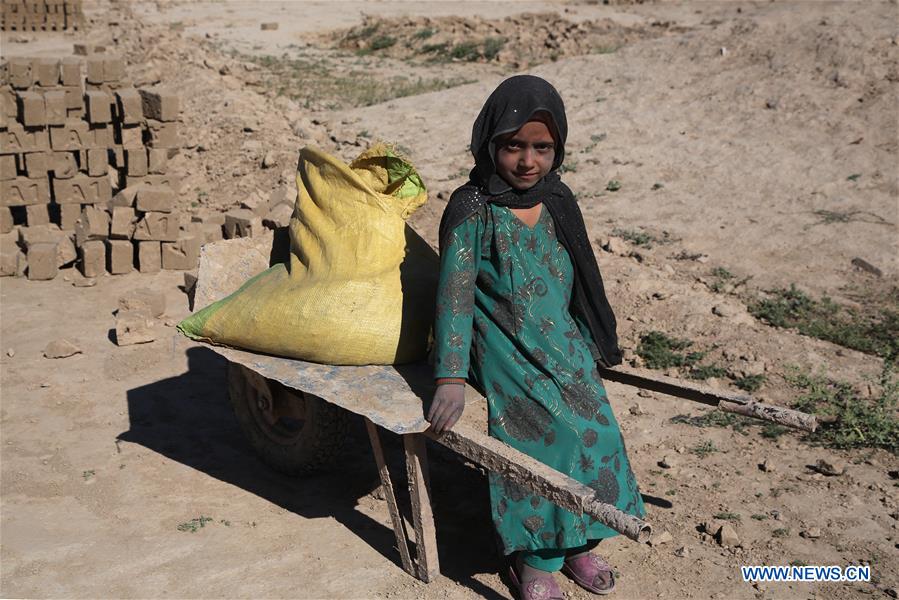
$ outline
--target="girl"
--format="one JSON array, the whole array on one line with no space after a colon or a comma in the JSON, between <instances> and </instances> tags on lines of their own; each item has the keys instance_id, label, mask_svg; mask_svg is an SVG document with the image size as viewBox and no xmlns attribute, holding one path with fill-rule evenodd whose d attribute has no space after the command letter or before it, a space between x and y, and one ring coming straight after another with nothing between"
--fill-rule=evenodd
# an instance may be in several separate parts
<instances>
[{"instance_id":1,"label":"girl","mask_svg":"<svg viewBox=\"0 0 899 600\"><path fill-rule=\"evenodd\" d=\"M489 406L489 434L595 489L598 499L642 518L645 513L621 435L594 362L609 366L621 363L614 320L580 211L569 188L561 182L558 168L563 163L567 124L561 96L547 81L534 76L516 76L502 82L487 100L473 126L471 150L476 162L468 183L453 192L440 224L441 267L435 330L435 378L438 386L427 418L437 434L455 425L464 408L464 386L467 379L485 394ZM514 554L509 573L522 598L544 599L564 597L552 574L560 570L586 589L599 595L611 592L615 584L610 566L590 550L616 532L586 515L576 516L492 473L489 479L493 520L507 555Z\"/></svg>"}]
</instances>

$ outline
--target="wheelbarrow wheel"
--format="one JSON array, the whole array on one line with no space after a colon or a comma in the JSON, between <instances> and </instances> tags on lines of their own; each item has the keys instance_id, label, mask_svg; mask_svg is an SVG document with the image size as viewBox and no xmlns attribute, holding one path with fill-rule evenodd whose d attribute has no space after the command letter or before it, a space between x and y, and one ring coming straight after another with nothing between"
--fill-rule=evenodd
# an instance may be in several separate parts
<instances>
[{"instance_id":1,"label":"wheelbarrow wheel","mask_svg":"<svg viewBox=\"0 0 899 600\"><path fill-rule=\"evenodd\" d=\"M291 475L307 474L324 469L333 464L348 431L349 416L346 411L315 396L285 386L236 363L230 363L228 373L230 401L238 421L253 448L266 464L277 471Z\"/></svg>"}]
</instances>

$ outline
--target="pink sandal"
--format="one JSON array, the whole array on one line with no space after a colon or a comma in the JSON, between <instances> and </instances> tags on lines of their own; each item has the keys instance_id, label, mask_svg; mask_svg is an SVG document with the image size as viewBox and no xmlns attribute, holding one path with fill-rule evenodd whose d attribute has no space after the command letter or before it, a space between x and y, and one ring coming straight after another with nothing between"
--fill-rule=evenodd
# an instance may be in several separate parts
<instances>
[{"instance_id":1,"label":"pink sandal","mask_svg":"<svg viewBox=\"0 0 899 600\"><path fill-rule=\"evenodd\" d=\"M517 591L519 600L565 600L565 596L555 579L550 574L546 577L539 577L530 581L526 585L522 585L515 568L514 561L509 567L509 575Z\"/></svg>"},{"instance_id":2,"label":"pink sandal","mask_svg":"<svg viewBox=\"0 0 899 600\"><path fill-rule=\"evenodd\" d=\"M610 565L602 558L592 553L586 553L576 557L566 559L561 572L570 578L583 588L595 594L604 595L611 593L615 588L614 574ZM606 582L598 576L602 573L609 573L608 585L601 587Z\"/></svg>"}]
</instances>

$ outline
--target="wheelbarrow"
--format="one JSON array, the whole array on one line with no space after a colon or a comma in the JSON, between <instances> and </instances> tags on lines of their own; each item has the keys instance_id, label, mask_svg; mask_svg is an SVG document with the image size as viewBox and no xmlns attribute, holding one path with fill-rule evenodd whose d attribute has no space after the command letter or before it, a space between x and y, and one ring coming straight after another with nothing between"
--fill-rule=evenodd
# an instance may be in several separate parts
<instances>
[{"instance_id":1,"label":"wheelbarrow","mask_svg":"<svg viewBox=\"0 0 899 600\"><path fill-rule=\"evenodd\" d=\"M426 438L431 439L452 451L577 514L588 514L630 539L641 543L650 540L651 525L595 498L595 490L488 435L486 401L471 386L466 388L466 410L452 430L435 436L424 417L424 402L432 397L434 387L431 368L425 362L393 366L331 366L206 344L229 361L228 378L230 400L242 430L264 463L287 474L306 474L328 465L335 457L347 431L351 412L361 416L365 421L404 570L427 583L440 573L430 493ZM227 240L203 246L193 301L194 307L203 307L230 294L247 280L284 257L285 247L270 233L259 237ZM763 406L748 399L670 380L616 370L603 370L605 377L710 404L728 410L805 429L814 429L813 417L778 407ZM403 437L416 555L411 556L404 522L401 518L380 438L381 427Z\"/></svg>"}]
</instances>

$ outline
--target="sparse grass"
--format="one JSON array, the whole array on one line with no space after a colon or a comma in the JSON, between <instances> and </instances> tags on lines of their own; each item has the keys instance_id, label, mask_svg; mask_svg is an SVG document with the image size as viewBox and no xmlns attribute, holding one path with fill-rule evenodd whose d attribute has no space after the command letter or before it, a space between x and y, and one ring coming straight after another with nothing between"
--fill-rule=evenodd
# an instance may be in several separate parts
<instances>
[{"instance_id":1,"label":"sparse grass","mask_svg":"<svg viewBox=\"0 0 899 600\"><path fill-rule=\"evenodd\" d=\"M854 182L858 180L862 175L861 173L856 173L849 175L847 178L848 181L852 181Z\"/></svg>"},{"instance_id":2,"label":"sparse grass","mask_svg":"<svg viewBox=\"0 0 899 600\"><path fill-rule=\"evenodd\" d=\"M92 470L87 470L83 471L82 475L83 479L87 480L95 476L95 470L91 469Z\"/></svg>"},{"instance_id":3,"label":"sparse grass","mask_svg":"<svg viewBox=\"0 0 899 600\"><path fill-rule=\"evenodd\" d=\"M755 374L753 375L747 375L734 380L734 385L740 389L750 393L753 393L759 390L766 381L765 375L759 374Z\"/></svg>"},{"instance_id":4,"label":"sparse grass","mask_svg":"<svg viewBox=\"0 0 899 600\"><path fill-rule=\"evenodd\" d=\"M727 370L715 364L707 365L696 366L690 371L689 376L691 379L704 380L712 378L721 378L727 376Z\"/></svg>"},{"instance_id":5,"label":"sparse grass","mask_svg":"<svg viewBox=\"0 0 899 600\"><path fill-rule=\"evenodd\" d=\"M764 514L755 514L751 515L752 520L762 521L767 520L768 516Z\"/></svg>"},{"instance_id":6,"label":"sparse grass","mask_svg":"<svg viewBox=\"0 0 899 600\"><path fill-rule=\"evenodd\" d=\"M485 60L490 61L496 58L499 53L505 45L507 41L506 38L498 37L490 37L485 40L483 44L483 50L482 55Z\"/></svg>"},{"instance_id":7,"label":"sparse grass","mask_svg":"<svg viewBox=\"0 0 899 600\"><path fill-rule=\"evenodd\" d=\"M204 516L201 516L182 523L177 526L178 531L196 533L200 529L205 527L206 523L213 522L212 518Z\"/></svg>"},{"instance_id":8,"label":"sparse grass","mask_svg":"<svg viewBox=\"0 0 899 600\"><path fill-rule=\"evenodd\" d=\"M606 187L607 191L615 192L621 189L622 185L618 180L613 180L609 181Z\"/></svg>"},{"instance_id":9,"label":"sparse grass","mask_svg":"<svg viewBox=\"0 0 899 600\"><path fill-rule=\"evenodd\" d=\"M589 153L593 151L598 144L606 139L607 135L606 133L602 133L598 134L593 134L590 136L591 142L581 151L584 153Z\"/></svg>"},{"instance_id":10,"label":"sparse grass","mask_svg":"<svg viewBox=\"0 0 899 600\"><path fill-rule=\"evenodd\" d=\"M569 160L562 164L559 168L560 173L572 172L576 172L578 167L578 162L573 160Z\"/></svg>"},{"instance_id":11,"label":"sparse grass","mask_svg":"<svg viewBox=\"0 0 899 600\"><path fill-rule=\"evenodd\" d=\"M790 531L788 528L779 528L772 531L772 536L778 538L782 538L788 536Z\"/></svg>"},{"instance_id":12,"label":"sparse grass","mask_svg":"<svg viewBox=\"0 0 899 600\"><path fill-rule=\"evenodd\" d=\"M806 229L818 225L827 225L837 223L861 222L865 223L887 225L893 224L879 215L868 211L858 210L835 211L824 209L817 209L811 212L820 220L805 226Z\"/></svg>"},{"instance_id":13,"label":"sparse grass","mask_svg":"<svg viewBox=\"0 0 899 600\"><path fill-rule=\"evenodd\" d=\"M772 423L763 424L760 434L763 437L767 439L776 440L781 436L789 432L789 428Z\"/></svg>"},{"instance_id":14,"label":"sparse grass","mask_svg":"<svg viewBox=\"0 0 899 600\"><path fill-rule=\"evenodd\" d=\"M344 69L336 68L333 61L300 57L296 58L244 55L239 58L264 67L262 85L272 89L310 109L326 109L330 110L373 105L393 99L445 89L472 82L468 79L454 78L447 79L398 76L379 78L368 71L357 68ZM378 43L383 45L386 39Z\"/></svg>"},{"instance_id":15,"label":"sparse grass","mask_svg":"<svg viewBox=\"0 0 899 600\"><path fill-rule=\"evenodd\" d=\"M651 331L641 336L636 352L643 360L647 367L653 369L665 369L673 367L691 367L704 357L705 353L701 352L685 352L688 348L692 346L693 342L689 340L679 339L669 336L659 331Z\"/></svg>"},{"instance_id":16,"label":"sparse grass","mask_svg":"<svg viewBox=\"0 0 899 600\"><path fill-rule=\"evenodd\" d=\"M651 189L652 191L656 191L664 188L664 184L659 182L657 182L652 185Z\"/></svg>"},{"instance_id":17,"label":"sparse grass","mask_svg":"<svg viewBox=\"0 0 899 600\"><path fill-rule=\"evenodd\" d=\"M702 428L709 427L726 427L731 426L736 432L741 432L748 426L756 423L755 419L719 410L711 410L698 416L676 415L670 419L670 422L689 425Z\"/></svg>"},{"instance_id":18,"label":"sparse grass","mask_svg":"<svg viewBox=\"0 0 899 600\"><path fill-rule=\"evenodd\" d=\"M663 231L661 237L657 236L645 231L633 229L613 228L612 235L619 237L637 246L643 247L647 249L651 249L656 245L666 244L672 241L670 235L667 231Z\"/></svg>"},{"instance_id":19,"label":"sparse grass","mask_svg":"<svg viewBox=\"0 0 899 600\"><path fill-rule=\"evenodd\" d=\"M897 402L899 398L899 382L892 364L886 363L880 376L880 392L877 397L868 399L859 398L852 385L846 382L831 379L823 375L812 375L793 369L786 376L788 382L803 392L792 405L798 410L828 417L816 432L807 436L810 441L834 448L881 448L899 456L899 420L896 413Z\"/></svg>"},{"instance_id":20,"label":"sparse grass","mask_svg":"<svg viewBox=\"0 0 899 600\"><path fill-rule=\"evenodd\" d=\"M396 38L389 36L385 35L381 35L373 39L369 46L372 51L376 51L384 49L391 47L396 44Z\"/></svg>"},{"instance_id":21,"label":"sparse grass","mask_svg":"<svg viewBox=\"0 0 899 600\"><path fill-rule=\"evenodd\" d=\"M713 514L713 518L721 520L735 521L736 522L741 521L741 516L739 513L727 512L721 512L714 515Z\"/></svg>"},{"instance_id":22,"label":"sparse grass","mask_svg":"<svg viewBox=\"0 0 899 600\"><path fill-rule=\"evenodd\" d=\"M702 459L703 459L712 454L719 451L712 441L708 440L695 445L690 451L697 456Z\"/></svg>"},{"instance_id":23,"label":"sparse grass","mask_svg":"<svg viewBox=\"0 0 899 600\"><path fill-rule=\"evenodd\" d=\"M846 347L882 357L889 362L895 361L899 354L899 300L892 298L888 304L871 310L866 314L843 308L828 297L816 300L792 286L788 289L774 290L769 298L762 299L749 306L749 313L773 326L795 328L802 334L831 342ZM893 296L899 296L899 291L894 291Z\"/></svg>"},{"instance_id":24,"label":"sparse grass","mask_svg":"<svg viewBox=\"0 0 899 600\"><path fill-rule=\"evenodd\" d=\"M466 41L452 47L448 54L450 58L463 61L473 62L479 59L482 55L480 51L479 46L476 42Z\"/></svg>"},{"instance_id":25,"label":"sparse grass","mask_svg":"<svg viewBox=\"0 0 899 600\"><path fill-rule=\"evenodd\" d=\"M436 30L432 28L423 28L415 33L413 36L413 39L422 40L427 39L433 36L436 32Z\"/></svg>"}]
</instances>

